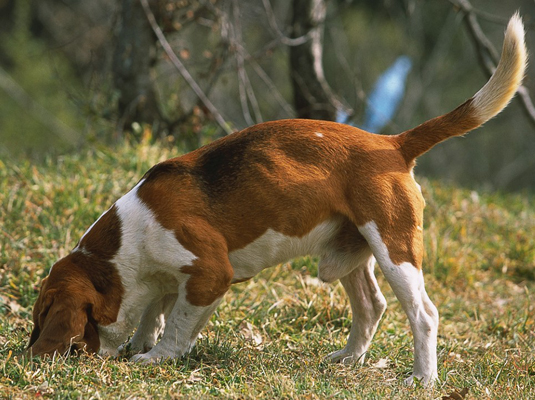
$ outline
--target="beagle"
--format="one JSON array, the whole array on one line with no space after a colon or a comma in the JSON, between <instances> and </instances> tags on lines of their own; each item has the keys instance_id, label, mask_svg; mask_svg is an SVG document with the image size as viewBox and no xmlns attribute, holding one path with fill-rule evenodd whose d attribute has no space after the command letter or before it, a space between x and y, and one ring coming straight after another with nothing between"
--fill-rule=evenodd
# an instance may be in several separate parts
<instances>
[{"instance_id":1,"label":"beagle","mask_svg":"<svg viewBox=\"0 0 535 400\"><path fill-rule=\"evenodd\" d=\"M437 376L437 344L438 312L425 291L422 272L424 199L413 175L414 160L438 143L476 128L500 112L512 98L522 81L527 59L522 21L516 13L507 25L501 59L495 72L481 90L453 111L392 137L372 134L353 127L333 122L295 119L262 123L220 139L183 156L158 163L144 175L137 185L115 203L87 230L71 253L53 265L48 277L44 279L33 312L34 325L27 352L29 356L51 355L79 348L114 356L127 347L135 352L133 361L149 363L181 357L190 351L197 337L231 285L251 278L264 269L302 255L319 255L319 278L326 282L340 280L348 295L354 320L346 347L327 356L330 360L343 363L362 362L387 304L374 275L375 259L408 316L414 339L414 370L409 382L415 377L430 385ZM137 325L137 330L127 345L123 344Z\"/></svg>"}]
</instances>

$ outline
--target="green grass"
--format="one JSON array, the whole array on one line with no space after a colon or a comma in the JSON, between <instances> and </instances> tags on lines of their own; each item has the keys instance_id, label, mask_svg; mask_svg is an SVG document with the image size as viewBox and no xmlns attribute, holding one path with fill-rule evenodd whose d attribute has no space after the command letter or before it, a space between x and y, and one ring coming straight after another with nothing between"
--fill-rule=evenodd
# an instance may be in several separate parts
<instances>
[{"instance_id":1,"label":"green grass","mask_svg":"<svg viewBox=\"0 0 535 400\"><path fill-rule=\"evenodd\" d=\"M441 314L438 344L440 382L432 389L403 387L402 381L411 371L413 359L411 333L405 316L381 274L377 274L389 305L363 367L335 365L322 361L325 355L344 346L351 324L348 301L339 283L329 285L318 283L315 259L305 258L266 270L253 280L233 286L206 328L194 351L183 359L156 366L141 366L124 359L113 360L87 356L28 362L16 357L27 343L31 329L31 310L37 295L38 284L55 261L69 252L86 228L114 201L129 189L153 163L174 155L165 145L126 144L114 149L100 148L34 165L27 161L0 162L0 398L17 399L41 397L55 399L223 398L306 399L350 398L377 399L441 399L444 395L467 388L469 399L535 399L535 282L535 203L532 195L480 193L419 179L426 199L425 266L427 289Z\"/></svg>"}]
</instances>

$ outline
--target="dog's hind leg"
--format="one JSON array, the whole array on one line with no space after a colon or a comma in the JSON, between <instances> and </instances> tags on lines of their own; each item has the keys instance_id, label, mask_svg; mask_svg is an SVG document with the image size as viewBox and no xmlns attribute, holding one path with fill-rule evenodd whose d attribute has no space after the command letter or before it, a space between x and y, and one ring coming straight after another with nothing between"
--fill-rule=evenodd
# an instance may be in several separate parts
<instances>
[{"instance_id":1,"label":"dog's hind leg","mask_svg":"<svg viewBox=\"0 0 535 400\"><path fill-rule=\"evenodd\" d=\"M380 320L386 308L386 300L381 292L374 274L374 268L375 260L371 255L369 258L347 275L341 278L340 280L349 298L352 312L352 325L346 346L341 350L332 353L327 357L330 361L346 363L364 362L365 354L377 329Z\"/></svg>"},{"instance_id":2,"label":"dog's hind leg","mask_svg":"<svg viewBox=\"0 0 535 400\"><path fill-rule=\"evenodd\" d=\"M407 234L409 230L397 229L387 230L388 225L381 230L373 220L358 228L368 242L374 254L381 269L408 317L414 337L414 363L413 374L406 382L411 384L415 378L422 380L424 385L432 384L437 377L437 358L436 354L438 323L438 311L429 298L425 290L421 264L423 252L421 225L417 226Z\"/></svg>"}]
</instances>

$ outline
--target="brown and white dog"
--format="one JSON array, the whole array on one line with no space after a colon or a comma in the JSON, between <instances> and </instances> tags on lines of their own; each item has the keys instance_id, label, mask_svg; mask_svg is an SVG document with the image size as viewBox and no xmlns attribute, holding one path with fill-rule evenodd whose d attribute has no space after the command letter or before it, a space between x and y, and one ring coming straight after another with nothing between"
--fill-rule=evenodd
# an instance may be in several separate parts
<instances>
[{"instance_id":1,"label":"brown and white dog","mask_svg":"<svg viewBox=\"0 0 535 400\"><path fill-rule=\"evenodd\" d=\"M231 284L249 279L265 268L308 254L320 256L319 277L326 282L341 281L349 297L354 319L346 347L328 356L332 361L362 362L387 304L374 276L374 257L407 314L413 332L415 361L413 375L428 384L438 376L436 352L438 312L426 293L422 272L424 199L413 175L415 159L441 141L463 134L479 126L502 110L514 95L523 78L526 62L523 25L519 16L514 15L507 28L501 60L494 74L480 91L453 111L395 136L375 135L343 124L310 120L286 120L263 123L225 137L186 155L157 164L147 172L135 187L122 197L90 227L70 254L56 263L43 283L33 313L35 326L30 339L28 353L33 356L60 353L79 347L102 354L117 355L136 326L137 330L127 345L136 353L134 361L151 362L180 357L188 352Z\"/></svg>"}]
</instances>

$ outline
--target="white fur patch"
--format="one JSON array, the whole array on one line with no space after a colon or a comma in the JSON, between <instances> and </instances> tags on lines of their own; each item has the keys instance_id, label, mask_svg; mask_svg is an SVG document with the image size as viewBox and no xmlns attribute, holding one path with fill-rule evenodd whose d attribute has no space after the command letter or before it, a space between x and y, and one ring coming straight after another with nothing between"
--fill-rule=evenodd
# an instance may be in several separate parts
<instances>
[{"instance_id":1,"label":"white fur patch","mask_svg":"<svg viewBox=\"0 0 535 400\"><path fill-rule=\"evenodd\" d=\"M527 62L527 52L524 40L524 29L522 21L518 13L516 13L511 18L506 29L502 53L500 60L493 74L489 80L473 97L473 105L476 110L476 116L480 118L480 123L484 123L505 108L518 89L523 79Z\"/></svg>"},{"instance_id":2,"label":"white fur patch","mask_svg":"<svg viewBox=\"0 0 535 400\"><path fill-rule=\"evenodd\" d=\"M420 193L422 193L422 189L420 184L417 183L419 182L416 182L414 174L414 171L415 170L411 169L410 174L414 182Z\"/></svg>"},{"instance_id":3,"label":"white fur patch","mask_svg":"<svg viewBox=\"0 0 535 400\"><path fill-rule=\"evenodd\" d=\"M178 241L173 231L164 228L156 219L152 211L138 198L137 191L143 180L128 193L117 201L117 212L122 224L122 246L113 261L121 266L134 263L139 265L138 273L149 272L157 268L173 274L182 266L191 264L197 257L191 252L184 248Z\"/></svg>"},{"instance_id":4,"label":"white fur patch","mask_svg":"<svg viewBox=\"0 0 535 400\"><path fill-rule=\"evenodd\" d=\"M328 251L328 243L338 231L340 224L339 219L332 219L319 224L307 234L300 238L287 236L273 230L269 229L260 237L242 249L236 250L229 254L229 260L234 269L234 279L238 280L250 278L254 276L264 269L287 261L300 256L309 255L314 255L321 256Z\"/></svg>"},{"instance_id":5,"label":"white fur patch","mask_svg":"<svg viewBox=\"0 0 535 400\"><path fill-rule=\"evenodd\" d=\"M315 132L314 134L318 137L322 138L324 137L323 133L319 132Z\"/></svg>"},{"instance_id":6,"label":"white fur patch","mask_svg":"<svg viewBox=\"0 0 535 400\"><path fill-rule=\"evenodd\" d=\"M341 278L341 282L349 298L351 306L353 319L350 334L346 345L344 348L329 355L328 359L334 362L351 363L358 362L362 364L364 362L365 356L380 320L386 308L386 300L382 294L374 274L375 259L368 255L368 260L363 262L360 266L352 271L347 275Z\"/></svg>"},{"instance_id":7,"label":"white fur patch","mask_svg":"<svg viewBox=\"0 0 535 400\"><path fill-rule=\"evenodd\" d=\"M212 305L204 307L195 306L190 304L186 299L186 295L185 284L182 284L176 301L165 323L165 331L161 340L150 350L147 353L134 355L131 360L133 361L147 364L160 362L167 359L172 359L180 357L189 352L194 345L200 330L204 327L209 318L215 310L221 299L216 300Z\"/></svg>"}]
</instances>

